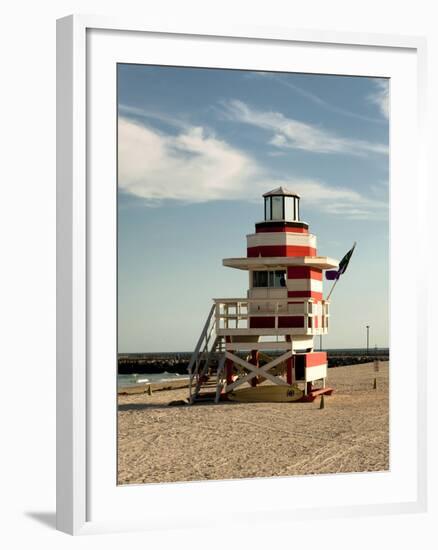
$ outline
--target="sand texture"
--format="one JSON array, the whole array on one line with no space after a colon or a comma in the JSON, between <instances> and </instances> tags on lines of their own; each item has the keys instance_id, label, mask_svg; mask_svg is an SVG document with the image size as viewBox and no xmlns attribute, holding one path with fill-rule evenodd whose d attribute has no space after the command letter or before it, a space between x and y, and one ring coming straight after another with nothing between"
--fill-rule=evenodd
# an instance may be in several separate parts
<instances>
[{"instance_id":1,"label":"sand texture","mask_svg":"<svg viewBox=\"0 0 438 550\"><path fill-rule=\"evenodd\" d=\"M199 480L243 478L346 472L380 471L389 469L388 373L390 364L381 362L379 372L374 372L373 363L329 369L327 384L337 389L333 395L325 398L325 409L319 410L320 398L311 403L246 403L224 402L217 405L208 403L191 406L168 407L169 401L188 398L188 389L157 391L152 394L119 395L118 430L118 484L131 484ZM374 378L377 378L377 389L373 389Z\"/></svg>"}]
</instances>

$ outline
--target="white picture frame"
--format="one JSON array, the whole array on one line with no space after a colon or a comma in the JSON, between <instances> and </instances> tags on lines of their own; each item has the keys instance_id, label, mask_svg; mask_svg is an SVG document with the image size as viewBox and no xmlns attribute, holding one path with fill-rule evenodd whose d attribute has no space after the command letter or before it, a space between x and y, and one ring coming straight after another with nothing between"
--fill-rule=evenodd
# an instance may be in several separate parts
<instances>
[{"instance_id":1,"label":"white picture frame","mask_svg":"<svg viewBox=\"0 0 438 550\"><path fill-rule=\"evenodd\" d=\"M141 22L90 16L70 16L57 21L57 429L57 529L74 535L119 530L163 528L172 520L173 526L213 526L216 521L214 512L232 492L239 503L239 519L257 516L260 522L292 516L296 519L334 516L422 511L426 509L426 336L424 326L420 332L418 320L427 292L425 274L419 269L409 303L403 303L404 314L413 320L408 331L400 318L399 281L391 278L391 361L398 369L391 381L391 452L404 457L394 461L388 474L373 474L290 478L117 487L112 477L116 463L115 418L116 403L114 396L116 382L101 367L116 348L110 336L115 334L113 312L106 319L98 318L104 296L115 301L115 264L111 268L115 247L115 215L112 192L97 203L92 181L115 181L115 146L114 119L106 116L114 101L115 90L95 110L94 87L112 86L111 68L117 60L169 64L230 67L230 59L241 68L304 71L307 61L288 66L288 48L298 48L303 59L316 48L326 51L327 74L336 66L345 74L362 74L361 64L374 63L373 76L389 76L396 82L391 105L391 274L404 264L402 245L417 244L412 260L426 250L427 242L418 238L426 224L424 219L426 188L423 134L425 115L425 42L422 38L265 28L181 28L167 24L156 30ZM342 497L331 505L320 497L316 508L309 499L299 503L281 499L281 490L288 486L313 491L319 481L330 492L337 486ZM199 495L209 495L213 513L177 514L184 502L199 503ZM416 367L409 382L417 397L407 405L401 394L404 377L413 363ZM411 233L403 229L403 217L411 211ZM257 499L260 489L273 496L266 504ZM408 441L403 442L397 422L404 423ZM108 268L106 280L97 291L96 281ZM206 65L189 57L198 54L202 49ZM272 67L272 51L283 52ZM96 149L96 135L107 136ZM411 345L407 351L402 345L409 336ZM147 502L154 504L146 514L144 506ZM396 113L407 112L403 121ZM260 48L255 58L251 49ZM159 519L166 506L166 518ZM95 423L103 427L97 433Z\"/></svg>"}]
</instances>

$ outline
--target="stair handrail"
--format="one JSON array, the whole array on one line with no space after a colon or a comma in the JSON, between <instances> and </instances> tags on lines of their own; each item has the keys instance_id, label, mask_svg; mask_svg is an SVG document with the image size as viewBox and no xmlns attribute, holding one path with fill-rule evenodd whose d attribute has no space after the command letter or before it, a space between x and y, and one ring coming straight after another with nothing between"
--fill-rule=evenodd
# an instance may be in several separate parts
<instances>
[{"instance_id":1,"label":"stair handrail","mask_svg":"<svg viewBox=\"0 0 438 550\"><path fill-rule=\"evenodd\" d=\"M210 326L211 320L216 307L217 305L213 304L208 315L207 319L205 323L202 331L188 365L189 381L190 397L191 395L192 384L193 378L195 373L193 371L193 367L197 361L198 355L207 333Z\"/></svg>"},{"instance_id":2,"label":"stair handrail","mask_svg":"<svg viewBox=\"0 0 438 550\"><path fill-rule=\"evenodd\" d=\"M202 345L204 339L208 330L210 323L212 317L215 309L215 304L213 304L211 308L204 326L194 351L193 351L188 367L189 374L190 373L197 356Z\"/></svg>"}]
</instances>

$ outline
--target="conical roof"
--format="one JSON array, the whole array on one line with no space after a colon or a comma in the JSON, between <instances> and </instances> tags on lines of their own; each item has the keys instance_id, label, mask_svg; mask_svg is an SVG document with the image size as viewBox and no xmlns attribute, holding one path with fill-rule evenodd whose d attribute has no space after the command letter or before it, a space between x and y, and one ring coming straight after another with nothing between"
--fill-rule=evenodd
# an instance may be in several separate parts
<instances>
[{"instance_id":1,"label":"conical roof","mask_svg":"<svg viewBox=\"0 0 438 550\"><path fill-rule=\"evenodd\" d=\"M282 196L280 195L287 196L291 196L300 198L300 195L283 186L281 186L268 192L264 194L263 193L263 197L272 196Z\"/></svg>"}]
</instances>

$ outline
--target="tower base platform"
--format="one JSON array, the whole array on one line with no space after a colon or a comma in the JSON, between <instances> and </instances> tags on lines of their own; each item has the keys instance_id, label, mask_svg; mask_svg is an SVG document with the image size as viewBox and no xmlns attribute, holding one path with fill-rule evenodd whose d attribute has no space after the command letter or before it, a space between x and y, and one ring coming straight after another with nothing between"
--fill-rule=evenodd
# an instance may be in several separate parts
<instances>
[{"instance_id":1,"label":"tower base platform","mask_svg":"<svg viewBox=\"0 0 438 550\"><path fill-rule=\"evenodd\" d=\"M328 387L324 387L326 388L321 388L310 391L307 395L303 395L301 399L300 398L300 402L311 402L315 400L318 396L323 395L332 395L335 390L333 389L335 388Z\"/></svg>"}]
</instances>

